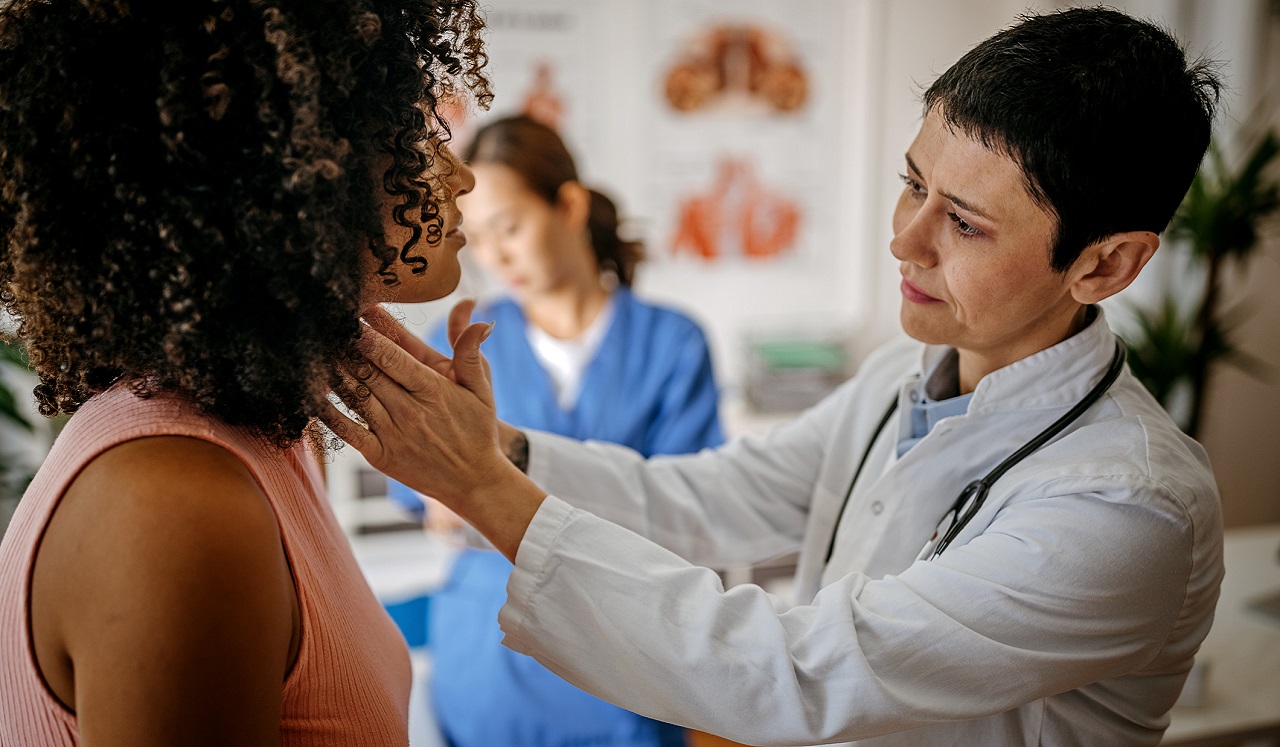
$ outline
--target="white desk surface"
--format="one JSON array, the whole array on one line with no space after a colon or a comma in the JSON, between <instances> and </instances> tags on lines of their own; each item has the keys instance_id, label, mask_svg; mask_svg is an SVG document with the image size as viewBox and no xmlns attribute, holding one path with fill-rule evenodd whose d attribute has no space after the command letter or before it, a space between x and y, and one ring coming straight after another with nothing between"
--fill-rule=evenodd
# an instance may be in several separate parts
<instances>
[{"instance_id":1,"label":"white desk surface","mask_svg":"<svg viewBox=\"0 0 1280 747\"><path fill-rule=\"evenodd\" d=\"M1280 620L1248 607L1248 601L1280 591L1280 524L1227 530L1225 541L1225 575L1214 623L1197 657L1208 664L1206 697L1200 707L1176 706L1162 745L1205 746L1235 744L1248 739L1266 738L1280 741Z\"/></svg>"}]
</instances>

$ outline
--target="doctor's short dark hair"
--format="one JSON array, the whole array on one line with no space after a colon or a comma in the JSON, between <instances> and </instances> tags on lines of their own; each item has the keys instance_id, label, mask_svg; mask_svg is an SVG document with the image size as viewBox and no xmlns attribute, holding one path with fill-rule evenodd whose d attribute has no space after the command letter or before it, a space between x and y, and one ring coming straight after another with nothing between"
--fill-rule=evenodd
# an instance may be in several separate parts
<instances>
[{"instance_id":1,"label":"doctor's short dark hair","mask_svg":"<svg viewBox=\"0 0 1280 747\"><path fill-rule=\"evenodd\" d=\"M1212 123L1222 86L1212 61L1190 59L1170 33L1151 23L1106 8L1077 8L1041 15L1023 15L1019 22L977 45L931 84L923 95L925 111L938 112L951 127L1012 158L1022 169L1030 195L1057 218L1057 232L1049 261L1055 270L1065 272L1088 245L1111 234L1132 230L1164 231L1186 192L1209 145Z\"/></svg>"},{"instance_id":2,"label":"doctor's short dark hair","mask_svg":"<svg viewBox=\"0 0 1280 747\"><path fill-rule=\"evenodd\" d=\"M122 380L143 395L161 390L185 393L206 413L252 429L279 445L291 444L325 408L337 361L361 361L357 341L372 272L393 283L392 263L425 264L424 249L441 231L440 186L429 171L448 130L438 112L443 98L468 91L485 103L490 99L476 0L0 0L0 308L11 313L39 380L35 393L42 414L72 413L91 396ZM405 245L389 245L381 208L393 199L393 220L415 235Z\"/></svg>"}]
</instances>

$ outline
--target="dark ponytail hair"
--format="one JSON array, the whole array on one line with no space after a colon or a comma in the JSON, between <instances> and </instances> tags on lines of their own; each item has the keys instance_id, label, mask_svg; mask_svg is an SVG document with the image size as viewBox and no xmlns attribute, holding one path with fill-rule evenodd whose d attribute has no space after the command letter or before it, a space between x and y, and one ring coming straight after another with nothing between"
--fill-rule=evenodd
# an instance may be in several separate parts
<instances>
[{"instance_id":1,"label":"dark ponytail hair","mask_svg":"<svg viewBox=\"0 0 1280 747\"><path fill-rule=\"evenodd\" d=\"M611 272L622 287L630 287L634 279L635 267L645 258L644 246L640 241L625 239L619 235L620 222L615 204L609 197L594 189L589 189L590 201L588 228L595 253L601 270Z\"/></svg>"},{"instance_id":2,"label":"dark ponytail hair","mask_svg":"<svg viewBox=\"0 0 1280 747\"><path fill-rule=\"evenodd\" d=\"M536 194L553 204L558 200L560 187L566 182L579 181L576 165L565 144L555 131L528 116L514 116L494 121L479 129L464 154L464 160L473 164L491 163L503 165L515 171ZM614 275L621 286L628 287L632 284L636 267L645 255L642 242L625 239L619 235L620 223L616 206L612 200L597 190L591 189L587 227L600 270Z\"/></svg>"}]
</instances>

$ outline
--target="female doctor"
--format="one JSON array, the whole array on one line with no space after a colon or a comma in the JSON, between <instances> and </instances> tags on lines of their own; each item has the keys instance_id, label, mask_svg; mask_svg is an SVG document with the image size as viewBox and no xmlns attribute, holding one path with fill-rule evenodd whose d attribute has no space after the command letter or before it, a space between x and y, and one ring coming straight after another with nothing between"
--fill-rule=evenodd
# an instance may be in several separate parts
<instances>
[{"instance_id":1,"label":"female doctor","mask_svg":"<svg viewBox=\"0 0 1280 747\"><path fill-rule=\"evenodd\" d=\"M494 421L487 370L477 348L489 328L472 324L457 337L452 361L414 341L376 312L366 351L380 371L368 379L367 429L332 412L326 422L377 466L452 506L516 563L500 619L508 644L592 693L646 715L755 744L856 742L877 745L1155 745L1211 619L1222 574L1220 509L1204 450L1181 432L1123 366L1122 350L1097 304L1128 286L1152 255L1206 148L1220 83L1205 63L1191 63L1166 31L1114 11L1088 7L1026 18L978 45L928 87L920 130L906 152L890 250L900 262L903 328L911 337L872 354L856 377L790 425L695 456L644 460L627 449L522 432ZM799 547L795 605L748 585L726 590L703 564L752 562Z\"/></svg>"}]
</instances>

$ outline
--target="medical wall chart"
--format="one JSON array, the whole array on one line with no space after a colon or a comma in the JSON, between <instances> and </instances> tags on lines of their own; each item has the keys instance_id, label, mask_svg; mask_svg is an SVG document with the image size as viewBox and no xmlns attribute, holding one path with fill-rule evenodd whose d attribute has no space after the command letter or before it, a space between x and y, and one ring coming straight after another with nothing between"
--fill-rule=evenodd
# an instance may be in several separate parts
<instances>
[{"instance_id":1,"label":"medical wall chart","mask_svg":"<svg viewBox=\"0 0 1280 747\"><path fill-rule=\"evenodd\" d=\"M828 3L816 1L782 3L765 0L653 0L648 14L649 36L658 53L647 60L652 105L645 110L651 168L646 178L653 198L652 229L668 258L694 259L701 262L815 266L834 242L832 178L821 171L840 146L836 110L838 96L837 53L830 34L832 14Z\"/></svg>"}]
</instances>

